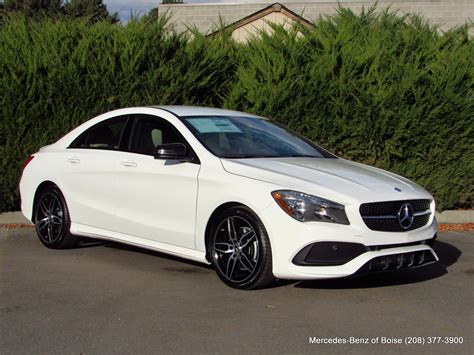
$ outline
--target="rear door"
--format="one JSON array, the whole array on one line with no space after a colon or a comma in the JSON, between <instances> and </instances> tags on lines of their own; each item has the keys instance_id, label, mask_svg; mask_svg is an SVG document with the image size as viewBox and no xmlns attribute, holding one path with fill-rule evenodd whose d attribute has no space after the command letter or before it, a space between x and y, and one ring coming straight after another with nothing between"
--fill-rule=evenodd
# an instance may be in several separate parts
<instances>
[{"instance_id":1,"label":"rear door","mask_svg":"<svg viewBox=\"0 0 474 355\"><path fill-rule=\"evenodd\" d=\"M128 152L120 152L120 160L116 168L116 181L118 188L118 192L116 196L116 213L118 221L117 225L121 232L134 236L178 246L195 249L194 235L196 212L196 203L198 188L198 175L200 168L197 158L188 143L173 125L165 119L152 115L134 115ZM181 162L170 160L159 160L154 158L155 151L157 146L166 143L182 143L186 145L188 153L196 158L192 162Z\"/></svg>"},{"instance_id":2,"label":"rear door","mask_svg":"<svg viewBox=\"0 0 474 355\"><path fill-rule=\"evenodd\" d=\"M98 228L110 230L117 230L117 221L115 215L115 197L117 193L116 165L120 158L120 150L121 144L127 144L125 131L129 118L128 114L105 120L91 127L74 140L68 148L63 163L66 167L62 182L67 193L67 199L72 221L78 223Z\"/></svg>"}]
</instances>

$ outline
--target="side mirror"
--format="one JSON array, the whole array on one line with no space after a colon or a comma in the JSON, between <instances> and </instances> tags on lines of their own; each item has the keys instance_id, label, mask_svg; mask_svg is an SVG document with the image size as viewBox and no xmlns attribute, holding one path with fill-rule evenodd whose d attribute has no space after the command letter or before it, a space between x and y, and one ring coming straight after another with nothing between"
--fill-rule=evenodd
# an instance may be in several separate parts
<instances>
[{"instance_id":1,"label":"side mirror","mask_svg":"<svg viewBox=\"0 0 474 355\"><path fill-rule=\"evenodd\" d=\"M176 160L186 162L192 161L192 157L186 156L186 150L187 150L185 145L181 143L171 143L167 144L164 144L157 146L156 151L154 157L155 159L168 160Z\"/></svg>"}]
</instances>

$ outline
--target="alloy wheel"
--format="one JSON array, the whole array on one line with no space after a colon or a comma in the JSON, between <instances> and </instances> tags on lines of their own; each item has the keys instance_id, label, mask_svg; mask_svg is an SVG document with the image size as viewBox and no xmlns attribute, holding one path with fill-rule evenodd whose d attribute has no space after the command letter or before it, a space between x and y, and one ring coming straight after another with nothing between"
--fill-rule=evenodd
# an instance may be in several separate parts
<instances>
[{"instance_id":1,"label":"alloy wheel","mask_svg":"<svg viewBox=\"0 0 474 355\"><path fill-rule=\"evenodd\" d=\"M214 235L213 243L212 256L216 265L223 276L231 283L241 283L245 282L255 275L258 270L260 255L260 250L259 239L256 231L248 220L240 216L230 216L222 220L218 226Z\"/></svg>"},{"instance_id":2,"label":"alloy wheel","mask_svg":"<svg viewBox=\"0 0 474 355\"><path fill-rule=\"evenodd\" d=\"M38 202L38 205L36 219L36 226L38 234L43 241L47 243L54 243L60 238L63 231L64 221L64 211L61 203L58 197L53 193L44 193Z\"/></svg>"}]
</instances>

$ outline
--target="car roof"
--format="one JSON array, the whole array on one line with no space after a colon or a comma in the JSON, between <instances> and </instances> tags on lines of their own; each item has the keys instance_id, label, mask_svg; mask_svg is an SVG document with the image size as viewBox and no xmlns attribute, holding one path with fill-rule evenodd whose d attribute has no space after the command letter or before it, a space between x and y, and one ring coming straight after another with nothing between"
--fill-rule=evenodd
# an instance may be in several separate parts
<instances>
[{"instance_id":1,"label":"car roof","mask_svg":"<svg viewBox=\"0 0 474 355\"><path fill-rule=\"evenodd\" d=\"M162 106L152 106L155 108L162 109L170 112L180 117L191 116L232 116L253 117L257 117L262 118L259 116L248 113L231 110L225 109L205 107L195 106L189 106L167 105Z\"/></svg>"}]
</instances>

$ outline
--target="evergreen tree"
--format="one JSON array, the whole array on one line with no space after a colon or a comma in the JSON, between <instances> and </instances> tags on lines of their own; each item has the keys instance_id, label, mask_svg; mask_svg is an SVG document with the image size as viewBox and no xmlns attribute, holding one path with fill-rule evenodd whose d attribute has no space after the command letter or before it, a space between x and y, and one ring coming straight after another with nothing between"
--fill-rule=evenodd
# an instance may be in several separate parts
<instances>
[{"instance_id":1,"label":"evergreen tree","mask_svg":"<svg viewBox=\"0 0 474 355\"><path fill-rule=\"evenodd\" d=\"M62 0L6 0L3 4L3 8L5 12L18 11L23 13L29 17L34 17L40 15L52 16L56 16L60 14L62 10Z\"/></svg>"},{"instance_id":2,"label":"evergreen tree","mask_svg":"<svg viewBox=\"0 0 474 355\"><path fill-rule=\"evenodd\" d=\"M113 22L118 22L118 15L116 14L110 15L105 4L104 4L102 0L71 0L66 2L64 6L64 12L67 17L76 18L88 18L92 22L96 22L102 20L110 20Z\"/></svg>"}]
</instances>

